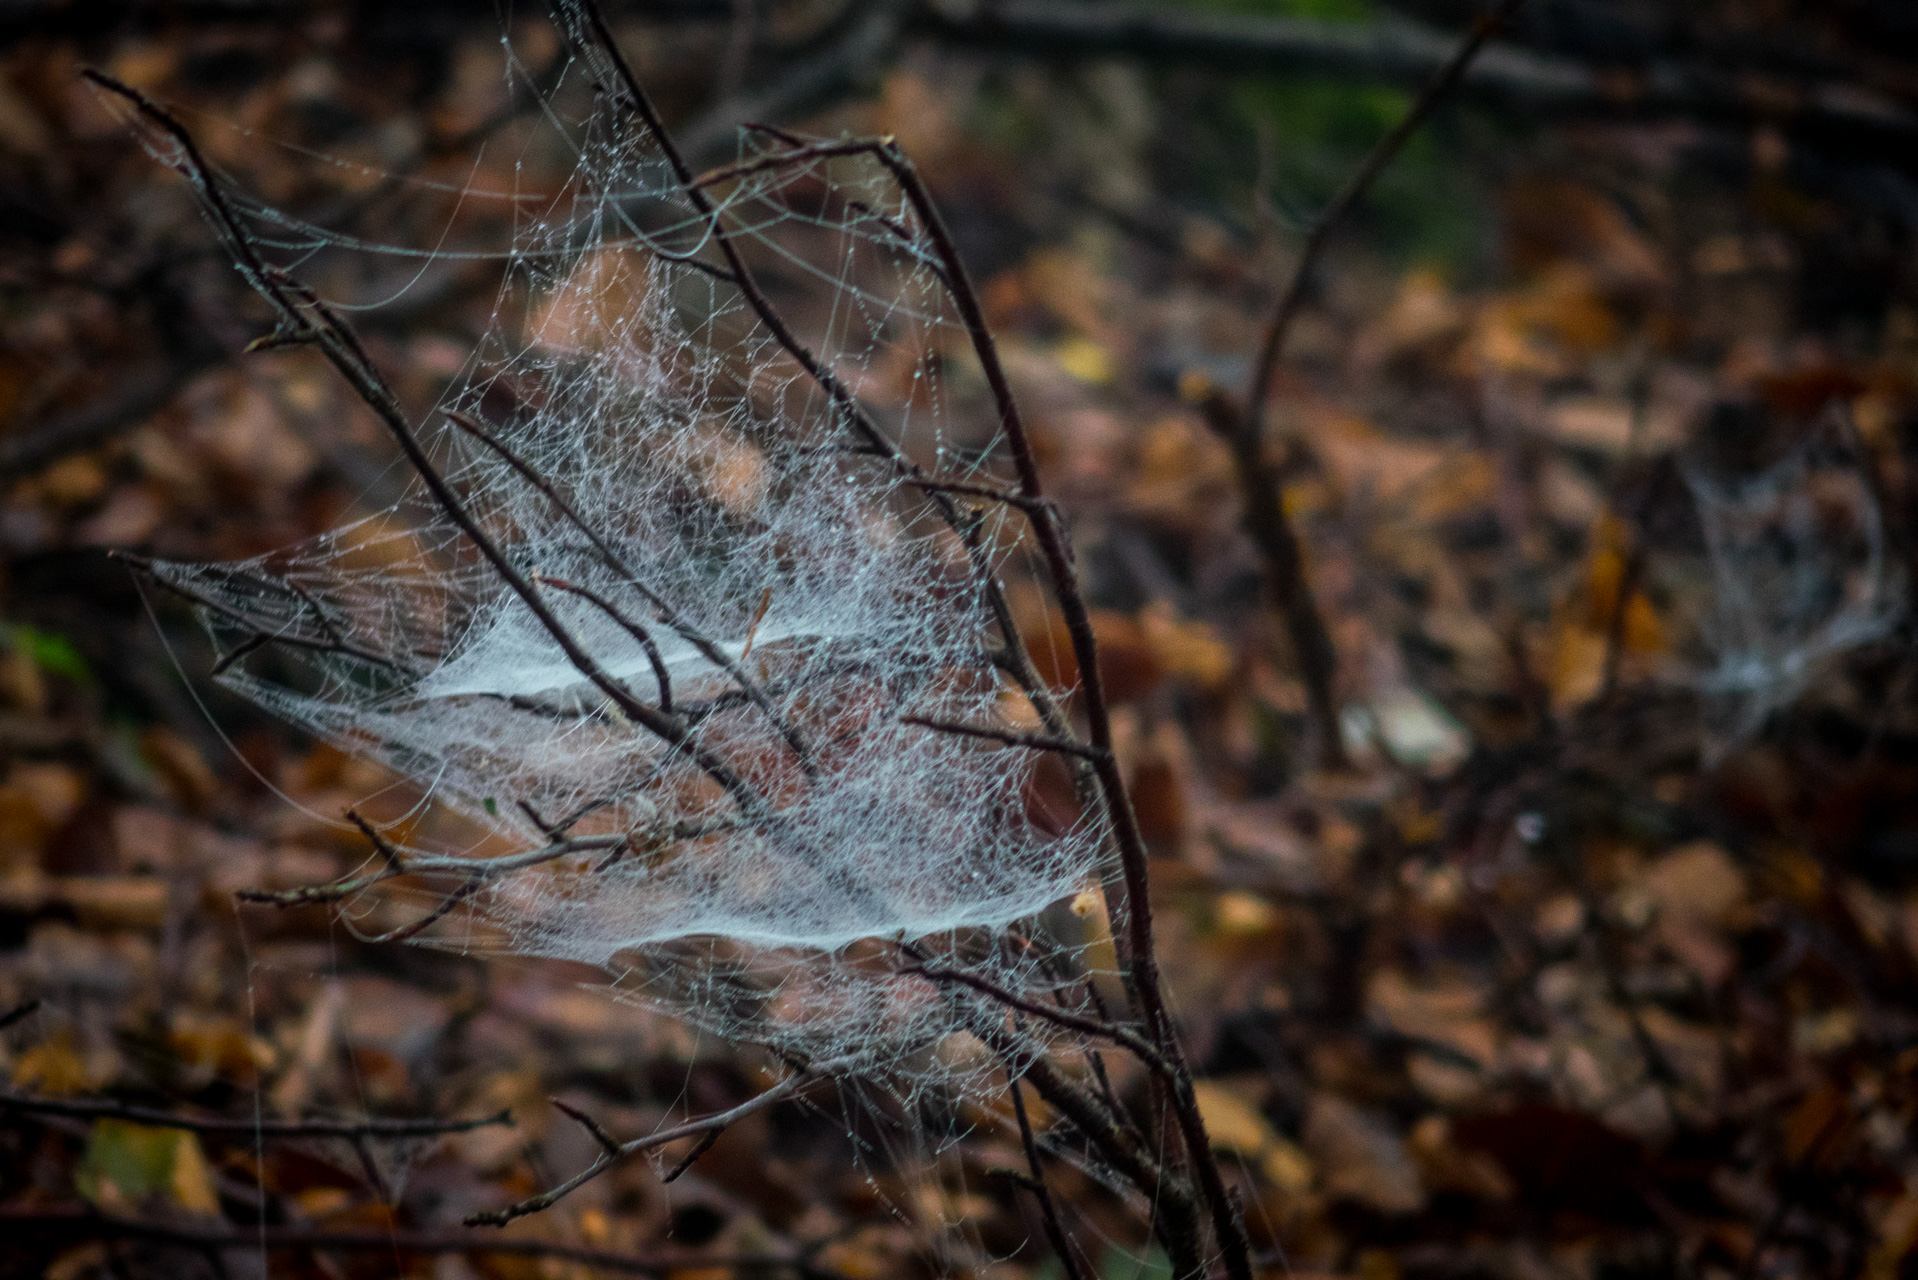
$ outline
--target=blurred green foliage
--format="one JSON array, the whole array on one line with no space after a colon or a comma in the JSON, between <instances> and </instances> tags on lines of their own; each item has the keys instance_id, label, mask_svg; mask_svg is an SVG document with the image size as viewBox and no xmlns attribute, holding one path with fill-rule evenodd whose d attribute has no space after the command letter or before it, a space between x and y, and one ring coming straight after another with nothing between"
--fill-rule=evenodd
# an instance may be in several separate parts
<instances>
[{"instance_id":1,"label":"blurred green foliage","mask_svg":"<svg viewBox=\"0 0 1918 1280\"><path fill-rule=\"evenodd\" d=\"M1304 232L1378 142L1406 113L1415 95L1401 88L1302 72L1225 78L1189 69L1169 69L1148 76L1151 113L1157 122L1147 162L1154 171L1149 185L1188 211L1216 220L1248 236ZM1516 127L1479 112L1442 107L1377 180L1346 232L1397 266L1434 266L1455 280L1479 274L1497 240L1484 157L1513 145ZM1083 105L1089 96L1071 69L1048 69L1052 89L1041 93L1011 77L989 76L968 111L968 127L991 146L1031 159L1048 148L1084 155L1085 138L1059 129L1066 102ZM1372 0L1169 0L1183 7L1260 17L1291 17L1362 24L1380 17Z\"/></svg>"},{"instance_id":2,"label":"blurred green foliage","mask_svg":"<svg viewBox=\"0 0 1918 1280\"><path fill-rule=\"evenodd\" d=\"M1260 158L1251 178L1271 213L1302 230L1337 193L1374 145L1405 115L1412 95L1394 88L1295 77L1244 80L1232 88L1219 125L1226 141L1237 138ZM1480 251L1490 210L1467 152L1473 148L1460 120L1443 116L1419 132L1378 179L1355 217L1355 226L1378 250L1405 261L1461 268ZM1219 176L1227 186L1218 195L1231 201L1231 180L1245 169L1223 164Z\"/></svg>"},{"instance_id":3,"label":"blurred green foliage","mask_svg":"<svg viewBox=\"0 0 1918 1280\"><path fill-rule=\"evenodd\" d=\"M1213 198L1232 208L1264 207L1295 228L1304 229L1337 192L1374 144L1404 116L1413 95L1397 88L1294 74L1241 79L1232 84L1211 115L1220 150L1193 174ZM1355 222L1374 247L1404 262L1433 265L1458 273L1482 253L1489 216L1487 201L1465 152L1470 149L1459 118L1444 112L1412 141L1375 184ZM1380 7L1369 0L1171 0L1175 4L1222 13L1360 23L1379 19Z\"/></svg>"},{"instance_id":4,"label":"blurred green foliage","mask_svg":"<svg viewBox=\"0 0 1918 1280\"><path fill-rule=\"evenodd\" d=\"M15 625L6 630L6 644L24 653L43 671L68 678L76 684L84 686L93 683L93 674L87 662L73 643L66 637L26 625Z\"/></svg>"}]
</instances>

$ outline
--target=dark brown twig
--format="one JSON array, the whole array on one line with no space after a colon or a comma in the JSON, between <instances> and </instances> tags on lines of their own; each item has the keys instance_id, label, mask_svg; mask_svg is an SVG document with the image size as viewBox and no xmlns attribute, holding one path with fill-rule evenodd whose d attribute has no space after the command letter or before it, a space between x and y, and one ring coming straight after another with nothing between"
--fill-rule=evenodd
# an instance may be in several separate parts
<instances>
[{"instance_id":1,"label":"dark brown twig","mask_svg":"<svg viewBox=\"0 0 1918 1280\"><path fill-rule=\"evenodd\" d=\"M1092 761L1100 759L1103 753L1092 747L1080 742L988 726L947 721L911 715L901 717L901 722L941 732L984 739L1037 750L1065 754Z\"/></svg>"},{"instance_id":2,"label":"dark brown twig","mask_svg":"<svg viewBox=\"0 0 1918 1280\"><path fill-rule=\"evenodd\" d=\"M589 540L606 564L653 607L666 625L672 628L731 678L757 707L772 720L809 776L817 776L811 750L797 730L781 716L762 687L740 663L637 576L629 565L544 475L468 414L451 412L446 415L450 421L485 445L552 502L565 518Z\"/></svg>"},{"instance_id":3,"label":"dark brown twig","mask_svg":"<svg viewBox=\"0 0 1918 1280\"><path fill-rule=\"evenodd\" d=\"M1015 507L1032 515L1051 509L1050 499L1031 497L992 486L930 479L912 478L903 482L910 486L930 491L963 496L972 496Z\"/></svg>"},{"instance_id":4,"label":"dark brown twig","mask_svg":"<svg viewBox=\"0 0 1918 1280\"><path fill-rule=\"evenodd\" d=\"M652 669L659 694L659 709L668 715L674 713L670 675L656 643L649 632L596 592L561 578L542 573L535 575L535 581L583 598L603 612L640 644Z\"/></svg>"},{"instance_id":5,"label":"dark brown twig","mask_svg":"<svg viewBox=\"0 0 1918 1280\"><path fill-rule=\"evenodd\" d=\"M785 152L774 152L713 170L696 177L686 185L687 189L699 189L765 172L793 167L819 159L866 154L870 148L864 139L849 141L827 141L803 143Z\"/></svg>"},{"instance_id":6,"label":"dark brown twig","mask_svg":"<svg viewBox=\"0 0 1918 1280\"><path fill-rule=\"evenodd\" d=\"M39 1010L42 1004L40 998L31 998L0 1014L0 1031L4 1031L23 1021Z\"/></svg>"},{"instance_id":7,"label":"dark brown twig","mask_svg":"<svg viewBox=\"0 0 1918 1280\"><path fill-rule=\"evenodd\" d=\"M358 1121L199 1117L161 1108L136 1106L110 1099L51 1098L0 1091L0 1110L83 1119L116 1119L149 1126L179 1129L201 1134L254 1138L417 1139L465 1132L484 1127L509 1125L513 1122L508 1109L486 1117L451 1121L391 1118L370 1118Z\"/></svg>"},{"instance_id":8,"label":"dark brown twig","mask_svg":"<svg viewBox=\"0 0 1918 1280\"><path fill-rule=\"evenodd\" d=\"M620 1143L584 1113L562 1103L554 1103L585 1127L602 1149L600 1155L591 1166L551 1189L495 1211L471 1215L465 1221L467 1226L503 1226L515 1219L543 1211L614 1165L632 1156L684 1138L723 1130L734 1122L793 1095L814 1082L843 1072L855 1065L852 1058L840 1058L809 1065L746 1102L727 1111L693 1120L663 1131Z\"/></svg>"},{"instance_id":9,"label":"dark brown twig","mask_svg":"<svg viewBox=\"0 0 1918 1280\"><path fill-rule=\"evenodd\" d=\"M590 1114L558 1098L549 1098L552 1105L584 1128L600 1147L603 1154L610 1157L617 1157L621 1144Z\"/></svg>"},{"instance_id":10,"label":"dark brown twig","mask_svg":"<svg viewBox=\"0 0 1918 1280\"><path fill-rule=\"evenodd\" d=\"M1006 1026L1003 1018L975 1019L971 1029L1005 1064L1009 1073L1027 1083L1093 1145L1100 1157L1152 1206L1154 1228L1181 1278L1205 1274L1199 1239L1199 1204L1188 1179L1166 1167L1126 1121L1108 1110L1104 1101L1061 1073L1050 1058L1035 1051L1025 1039Z\"/></svg>"},{"instance_id":11,"label":"dark brown twig","mask_svg":"<svg viewBox=\"0 0 1918 1280\"><path fill-rule=\"evenodd\" d=\"M117 548L108 552L108 558L125 564L159 587L197 606L218 614L251 633L248 641L219 660L214 669L215 675L224 670L241 656L262 644L274 643L321 652L332 652L384 667L405 675L415 674L388 656L355 646L333 635L320 639L263 629L257 621L238 608L159 574L157 564L149 558Z\"/></svg>"},{"instance_id":12,"label":"dark brown twig","mask_svg":"<svg viewBox=\"0 0 1918 1280\"><path fill-rule=\"evenodd\" d=\"M1380 140L1314 222L1266 326L1242 404L1235 406L1220 392L1206 397L1202 406L1209 424L1224 437L1232 452L1244 508L1244 524L1258 546L1265 565L1268 588L1285 623L1307 696L1321 757L1331 768L1344 768L1346 762L1334 692L1337 664L1336 648L1308 580L1299 541L1283 506L1279 473L1266 456L1267 408L1284 347L1331 239L1377 179L1456 84L1492 34L1523 4L1525 0L1500 0L1496 8L1478 20L1393 129Z\"/></svg>"},{"instance_id":13,"label":"dark brown twig","mask_svg":"<svg viewBox=\"0 0 1918 1280\"><path fill-rule=\"evenodd\" d=\"M809 1276L833 1276L804 1259L764 1255L669 1256L651 1259L551 1241L486 1235L413 1231L338 1231L292 1226L272 1226L237 1229L107 1215L80 1206L0 1205L0 1228L15 1242L36 1233L72 1241L111 1239L142 1240L204 1252L225 1253L303 1249L316 1252L458 1254L552 1259L623 1274L668 1275L676 1271L721 1266L744 1271L792 1270Z\"/></svg>"},{"instance_id":14,"label":"dark brown twig","mask_svg":"<svg viewBox=\"0 0 1918 1280\"><path fill-rule=\"evenodd\" d=\"M978 991L998 1003L1061 1027L1115 1043L1129 1050L1150 1068L1163 1075L1170 1074L1171 1068L1152 1046L1134 1031L1121 1025L1082 1016L1023 997L990 980L963 970L919 964L901 970L934 982L955 982Z\"/></svg>"},{"instance_id":15,"label":"dark brown twig","mask_svg":"<svg viewBox=\"0 0 1918 1280\"><path fill-rule=\"evenodd\" d=\"M374 841L386 864L376 872L331 884L280 891L245 889L235 892L240 900L283 908L341 901L374 885L404 875L442 875L463 877L462 899L488 881L575 854L600 852L624 847L631 838L624 833L559 838L546 845L519 853L481 859L403 854L355 813L347 814ZM421 924L421 928L446 914L442 910ZM409 925L401 937L411 937L417 929ZM668 833L679 838L677 825Z\"/></svg>"},{"instance_id":16,"label":"dark brown twig","mask_svg":"<svg viewBox=\"0 0 1918 1280\"><path fill-rule=\"evenodd\" d=\"M1023 1098L1021 1082L1016 1077L1009 1080L1009 1091L1030 1175L1022 1184L1030 1191L1040 1208L1042 1222L1050 1244L1066 1273L1068 1280L1085 1280L1085 1273L1065 1231L1049 1187L1045 1180L1039 1152Z\"/></svg>"},{"instance_id":17,"label":"dark brown twig","mask_svg":"<svg viewBox=\"0 0 1918 1280\"><path fill-rule=\"evenodd\" d=\"M661 1182L667 1184L672 1183L689 1170L696 1161L714 1146L723 1134L723 1129L715 1128L699 1139L683 1158L661 1176Z\"/></svg>"}]
</instances>

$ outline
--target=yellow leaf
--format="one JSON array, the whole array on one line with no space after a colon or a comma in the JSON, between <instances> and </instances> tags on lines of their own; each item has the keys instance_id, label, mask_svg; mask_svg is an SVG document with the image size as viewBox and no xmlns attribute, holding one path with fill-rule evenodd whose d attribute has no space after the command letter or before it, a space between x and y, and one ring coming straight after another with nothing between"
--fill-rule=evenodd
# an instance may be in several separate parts
<instances>
[{"instance_id":1,"label":"yellow leaf","mask_svg":"<svg viewBox=\"0 0 1918 1280\"><path fill-rule=\"evenodd\" d=\"M12 1067L12 1082L16 1088L48 1096L61 1096L80 1092L90 1084L87 1065L70 1033L62 1029L47 1040L27 1049L19 1055Z\"/></svg>"},{"instance_id":2,"label":"yellow leaf","mask_svg":"<svg viewBox=\"0 0 1918 1280\"><path fill-rule=\"evenodd\" d=\"M1111 381L1114 375L1114 363L1110 354L1105 348L1088 339L1075 337L1062 342L1055 353L1055 358L1062 369L1077 380L1094 385L1102 385Z\"/></svg>"},{"instance_id":3,"label":"yellow leaf","mask_svg":"<svg viewBox=\"0 0 1918 1280\"><path fill-rule=\"evenodd\" d=\"M1607 649L1606 634L1575 625L1565 624L1558 627L1552 641L1548 681L1554 710L1566 711L1595 697L1602 688Z\"/></svg>"},{"instance_id":4,"label":"yellow leaf","mask_svg":"<svg viewBox=\"0 0 1918 1280\"><path fill-rule=\"evenodd\" d=\"M1195 1099L1213 1146L1244 1155L1256 1155L1275 1134L1266 1118L1252 1105L1213 1082L1200 1081L1194 1084Z\"/></svg>"},{"instance_id":5,"label":"yellow leaf","mask_svg":"<svg viewBox=\"0 0 1918 1280\"><path fill-rule=\"evenodd\" d=\"M1627 602L1623 635L1624 649L1630 653L1662 653L1667 648L1667 638L1663 622L1650 602L1643 594L1635 593Z\"/></svg>"},{"instance_id":6,"label":"yellow leaf","mask_svg":"<svg viewBox=\"0 0 1918 1280\"><path fill-rule=\"evenodd\" d=\"M1276 910L1262 898L1242 890L1233 890L1222 894L1215 903L1215 920L1220 933L1227 936L1247 937L1264 934L1276 924L1278 917Z\"/></svg>"},{"instance_id":7,"label":"yellow leaf","mask_svg":"<svg viewBox=\"0 0 1918 1280\"><path fill-rule=\"evenodd\" d=\"M311 1219L322 1219L345 1210L351 1204L352 1196L346 1188L335 1186L317 1186L298 1191L290 1197L297 1206L302 1216Z\"/></svg>"},{"instance_id":8,"label":"yellow leaf","mask_svg":"<svg viewBox=\"0 0 1918 1280\"><path fill-rule=\"evenodd\" d=\"M231 1018L211 1018L187 1012L177 1016L168 1036L168 1044L186 1066L205 1073L209 1078L216 1077L243 1084L254 1082L260 1071L273 1066L276 1056L272 1045L256 1036L249 1035L241 1024Z\"/></svg>"},{"instance_id":9,"label":"yellow leaf","mask_svg":"<svg viewBox=\"0 0 1918 1280\"><path fill-rule=\"evenodd\" d=\"M196 1135L182 1131L175 1131L173 1164L168 1188L175 1203L190 1213L217 1215L220 1210L213 1173Z\"/></svg>"},{"instance_id":10,"label":"yellow leaf","mask_svg":"<svg viewBox=\"0 0 1918 1280\"><path fill-rule=\"evenodd\" d=\"M1309 1188L1313 1179L1313 1169L1309 1157L1293 1143L1280 1138L1267 1148L1259 1159L1260 1171L1268 1181L1281 1190L1292 1193L1301 1193Z\"/></svg>"},{"instance_id":11,"label":"yellow leaf","mask_svg":"<svg viewBox=\"0 0 1918 1280\"><path fill-rule=\"evenodd\" d=\"M1269 1183L1284 1191L1296 1194L1309 1188L1313 1177L1312 1163L1302 1150L1276 1132L1255 1107L1215 1083L1201 1080L1194 1085L1195 1098L1212 1146L1237 1154L1257 1168Z\"/></svg>"}]
</instances>

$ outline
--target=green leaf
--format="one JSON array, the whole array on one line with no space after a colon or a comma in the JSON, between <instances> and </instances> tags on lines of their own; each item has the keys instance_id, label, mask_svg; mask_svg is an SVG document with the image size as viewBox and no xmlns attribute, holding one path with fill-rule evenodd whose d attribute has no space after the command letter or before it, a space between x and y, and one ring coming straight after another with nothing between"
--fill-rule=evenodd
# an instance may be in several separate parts
<instances>
[{"instance_id":1,"label":"green leaf","mask_svg":"<svg viewBox=\"0 0 1918 1280\"><path fill-rule=\"evenodd\" d=\"M91 669L76 647L66 637L22 624L9 628L7 634L8 643L26 654L43 671L65 677L77 684L90 685L95 680Z\"/></svg>"},{"instance_id":2,"label":"green leaf","mask_svg":"<svg viewBox=\"0 0 1918 1280\"><path fill-rule=\"evenodd\" d=\"M95 1121L84 1156L74 1175L76 1189L87 1199L104 1210L126 1212L157 1198L194 1213L214 1214L220 1210L212 1172L195 1134L182 1130L141 1125L105 1118Z\"/></svg>"}]
</instances>

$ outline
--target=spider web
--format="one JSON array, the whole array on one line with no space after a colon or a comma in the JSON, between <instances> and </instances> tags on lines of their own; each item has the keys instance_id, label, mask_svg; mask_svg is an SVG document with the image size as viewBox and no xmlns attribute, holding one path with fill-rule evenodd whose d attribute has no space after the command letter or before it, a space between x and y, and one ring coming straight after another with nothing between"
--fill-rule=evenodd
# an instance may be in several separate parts
<instances>
[{"instance_id":1,"label":"spider web","mask_svg":"<svg viewBox=\"0 0 1918 1280\"><path fill-rule=\"evenodd\" d=\"M1689 457L1680 466L1697 512L1712 571L1711 609L1703 630L1716 661L1695 680L1707 703L1708 754L1716 757L1760 730L1773 713L1791 704L1845 653L1890 636L1905 612L1906 586L1889 555L1883 520L1854 431L1842 415L1827 414L1803 440L1762 470L1738 472Z\"/></svg>"},{"instance_id":2,"label":"spider web","mask_svg":"<svg viewBox=\"0 0 1918 1280\"><path fill-rule=\"evenodd\" d=\"M1015 992L1059 981L1078 921L1053 906L1096 875L1101 830L1041 830L1027 811L1034 752L913 722L1029 727L1033 709L996 669L995 576L1020 564L1004 508L955 500L925 481L994 486L998 428L925 228L881 163L750 131L705 212L689 197L640 123L602 92L570 120L558 94L540 105L578 154L573 179L544 205L520 198L492 329L432 419L418 427L472 515L604 675L688 731L676 744L623 714L421 486L398 505L291 548L237 563L157 565L163 579L191 594L222 658L219 681L318 738L396 769L488 835L487 856L520 860L515 871L464 879L444 855L429 860L508 951L601 965L625 992L723 1035L810 1057L853 1057L872 1074L968 1060L927 1050L967 1024L965 1003L932 982L901 975L901 954L946 959ZM875 448L728 279L716 225L768 283L818 362L850 390L887 444ZM255 244L287 263L352 244L243 201ZM592 853L527 858L569 840Z\"/></svg>"}]
</instances>

